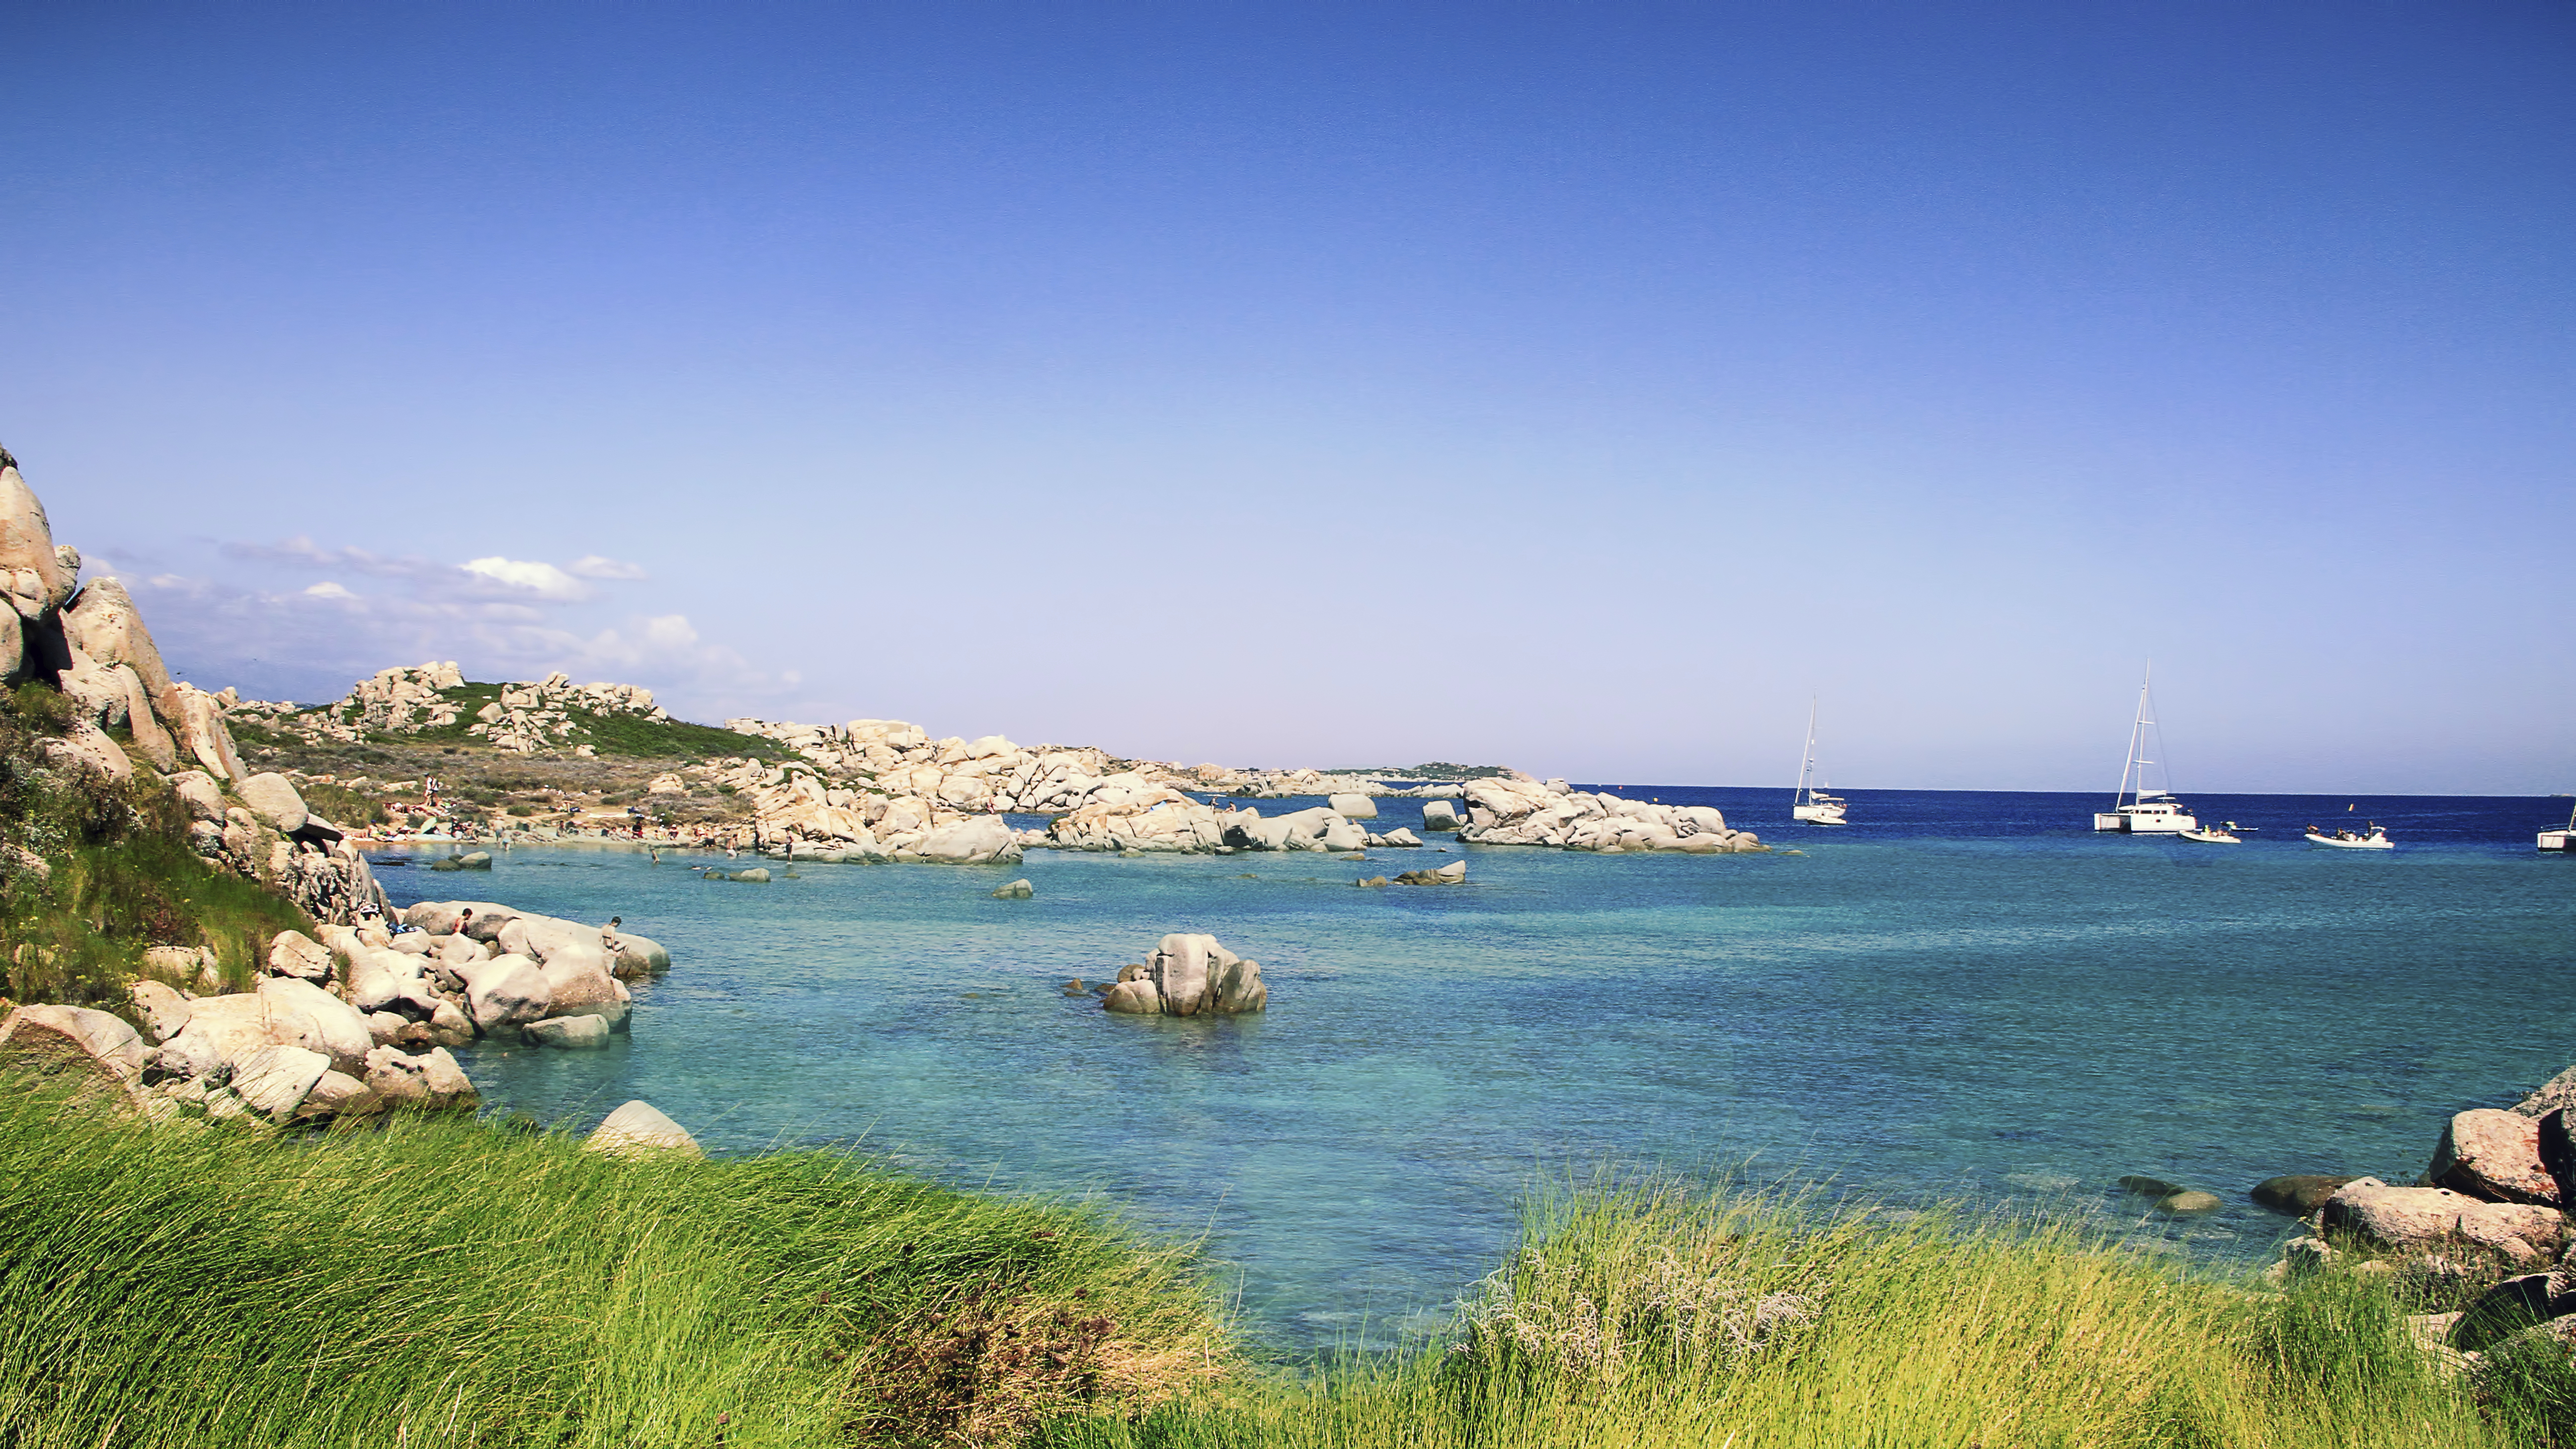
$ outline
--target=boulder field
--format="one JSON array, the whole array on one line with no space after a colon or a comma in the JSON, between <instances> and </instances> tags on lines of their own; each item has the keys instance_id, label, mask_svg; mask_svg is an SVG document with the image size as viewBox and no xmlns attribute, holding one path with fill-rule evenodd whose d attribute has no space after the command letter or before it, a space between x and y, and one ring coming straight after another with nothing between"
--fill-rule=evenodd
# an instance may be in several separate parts
<instances>
[{"instance_id":1,"label":"boulder field","mask_svg":"<svg viewBox=\"0 0 2576 1449\"><path fill-rule=\"evenodd\" d=\"M1704 854L1758 852L1767 849L1753 833L1729 830L1720 811L1707 806L1671 806L1570 789L1561 779L1542 782L1518 774L1471 781L1462 792L1467 803L1467 821L1458 831L1459 840L1482 845L1526 845L1608 853L1647 851Z\"/></svg>"},{"instance_id":2,"label":"boulder field","mask_svg":"<svg viewBox=\"0 0 2576 1449\"><path fill-rule=\"evenodd\" d=\"M395 1107L472 1108L480 1096L449 1050L482 1039L573 1049L602 1047L629 1025L633 997L626 983L668 970L669 954L652 940L479 902L434 902L411 907L400 934L378 924L320 926L315 938L290 930L274 937L253 990L222 994L209 963L193 952L170 952L146 965L158 973L134 982L124 1014L64 1006L19 1006L0 1025L0 1065L61 1077L83 1093L154 1116L250 1117L279 1125L372 1114Z\"/></svg>"}]
</instances>

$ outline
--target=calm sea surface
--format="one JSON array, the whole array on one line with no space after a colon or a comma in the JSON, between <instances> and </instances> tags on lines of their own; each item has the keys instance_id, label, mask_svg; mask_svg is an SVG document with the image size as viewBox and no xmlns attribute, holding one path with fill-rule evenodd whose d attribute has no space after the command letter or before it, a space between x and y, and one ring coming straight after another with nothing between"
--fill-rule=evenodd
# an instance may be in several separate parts
<instances>
[{"instance_id":1,"label":"calm sea surface","mask_svg":"<svg viewBox=\"0 0 2576 1449\"><path fill-rule=\"evenodd\" d=\"M1253 1325L1285 1348L1379 1340L1443 1312L1509 1243L1516 1197L1540 1174L1611 1166L1797 1173L1899 1198L2039 1199L2110 1218L2140 1211L2112 1180L2140 1172L2219 1192L2229 1207L2170 1234L2217 1264L2267 1255L2284 1224L2244 1196L2262 1176L2314 1170L2413 1177L2450 1112L2507 1102L2576 1059L2576 860L2537 855L2531 835L2568 817L2565 799L2188 796L2201 817L2261 825L2236 848L2092 834L2099 795L1848 791L1857 824L1834 830L1787 823L1787 791L1630 787L1633 797L1712 805L1793 855L1669 857L1467 848L1469 886L1356 891L1352 879L1458 856L1379 850L1366 868L1317 854L1123 858L1038 851L1013 869L808 865L769 886L701 883L682 856L561 848L503 854L489 878L380 868L399 901L467 894L553 915L624 922L670 947L674 972L639 991L633 1036L592 1054L481 1047L461 1055L491 1104L547 1119L594 1119L632 1096L650 1099L718 1150L850 1142L955 1182L1098 1196L1157 1229L1205 1238ZM1167 932L1197 930L1264 964L1269 1013L1224 1021L1114 1017L1057 990L1067 978L1108 979ZM2383 822L2400 848L2363 854L2305 846L2300 825ZM1390 800L1377 827L1419 823L1419 802ZM991 888L1023 875L1035 900L992 900Z\"/></svg>"}]
</instances>

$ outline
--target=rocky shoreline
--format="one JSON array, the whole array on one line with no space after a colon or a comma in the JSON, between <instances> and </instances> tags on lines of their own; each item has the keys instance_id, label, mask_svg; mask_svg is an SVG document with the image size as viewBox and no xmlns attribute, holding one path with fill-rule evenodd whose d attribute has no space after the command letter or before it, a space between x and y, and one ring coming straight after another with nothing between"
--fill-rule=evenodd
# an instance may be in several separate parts
<instances>
[{"instance_id":1,"label":"rocky shoreline","mask_svg":"<svg viewBox=\"0 0 2576 1449\"><path fill-rule=\"evenodd\" d=\"M2519 1345L2546 1346L2565 1356L2576 1344L2576 1137L2576 1067L2571 1067L2509 1109L2474 1109L2454 1114L2440 1134L2426 1172L2413 1184L2393 1185L2374 1177L2299 1176L2271 1178L2253 1190L2258 1203L2301 1215L2308 1232L2287 1242L2267 1276L2278 1285L2325 1273L2384 1279L2420 1310L2408 1323L2418 1342L2452 1369L2475 1373L2488 1355Z\"/></svg>"},{"instance_id":2,"label":"rocky shoreline","mask_svg":"<svg viewBox=\"0 0 2576 1449\"><path fill-rule=\"evenodd\" d=\"M472 1109L481 1097L448 1048L495 1040L562 1049L598 1048L629 1028L633 999L627 981L651 979L670 969L669 954L655 941L481 902L426 902L407 909L399 934L378 923L321 926L318 940L293 930L274 937L253 989L225 994L216 965L194 953L165 950L131 986L125 1013L62 1005L19 1006L0 1021L0 1063L71 1076L96 1094L154 1118L250 1119L280 1126L368 1116L398 1107Z\"/></svg>"}]
</instances>

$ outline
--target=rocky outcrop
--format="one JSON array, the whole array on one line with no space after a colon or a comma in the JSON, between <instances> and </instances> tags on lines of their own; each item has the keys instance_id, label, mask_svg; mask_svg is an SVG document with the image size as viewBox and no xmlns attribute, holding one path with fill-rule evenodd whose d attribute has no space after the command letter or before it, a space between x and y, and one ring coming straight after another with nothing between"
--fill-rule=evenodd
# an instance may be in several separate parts
<instances>
[{"instance_id":1,"label":"rocky outcrop","mask_svg":"<svg viewBox=\"0 0 2576 1449\"><path fill-rule=\"evenodd\" d=\"M1432 832L1451 832L1460 828L1467 822L1459 815L1456 803L1446 798L1427 801L1423 808L1423 829Z\"/></svg>"},{"instance_id":2,"label":"rocky outcrop","mask_svg":"<svg viewBox=\"0 0 2576 1449\"><path fill-rule=\"evenodd\" d=\"M471 686L454 661L431 661L418 666L389 668L356 683L349 695L334 703L309 709L285 702L246 702L239 708L311 743L361 741L370 734L414 734L464 725L466 733L510 753L579 752L595 718L623 715L660 723L671 717L655 703L651 691L639 686L601 682L575 685L560 671L543 679L490 686Z\"/></svg>"},{"instance_id":3,"label":"rocky outcrop","mask_svg":"<svg viewBox=\"0 0 2576 1449\"><path fill-rule=\"evenodd\" d=\"M1104 1009L1121 1014L1189 1016L1241 1014L1265 1010L1267 994L1256 962L1237 957L1209 934L1166 934L1138 972L1126 974L1102 998Z\"/></svg>"},{"instance_id":4,"label":"rocky outcrop","mask_svg":"<svg viewBox=\"0 0 2576 1449\"><path fill-rule=\"evenodd\" d=\"M1562 781L1539 782L1518 774L1470 782L1464 792L1468 805L1468 824L1458 832L1460 840L1485 845L1529 845L1607 853L1642 851L1698 853L1741 853L1766 849L1754 834L1729 830L1720 811L1706 806L1672 806L1629 800L1615 795L1570 790Z\"/></svg>"},{"instance_id":5,"label":"rocky outcrop","mask_svg":"<svg viewBox=\"0 0 2576 1449\"><path fill-rule=\"evenodd\" d=\"M2393 1187L2376 1178L2360 1178L2338 1190L2319 1211L2318 1222L2322 1229L2349 1234L2377 1247L2407 1254L2446 1249L2483 1249L2516 1263L2542 1262L2564 1248L2568 1234L2565 1220L2555 1208L2484 1201L2442 1187Z\"/></svg>"}]
</instances>

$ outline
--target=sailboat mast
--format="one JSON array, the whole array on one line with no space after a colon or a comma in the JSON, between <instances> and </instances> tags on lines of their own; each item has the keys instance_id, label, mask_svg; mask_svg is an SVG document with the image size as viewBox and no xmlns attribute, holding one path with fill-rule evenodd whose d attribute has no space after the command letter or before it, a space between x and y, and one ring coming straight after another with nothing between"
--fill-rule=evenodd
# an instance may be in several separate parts
<instances>
[{"instance_id":1,"label":"sailboat mast","mask_svg":"<svg viewBox=\"0 0 2576 1449\"><path fill-rule=\"evenodd\" d=\"M2151 664L2147 680L2142 681L2141 692L2119 791L2115 794L2114 811L2121 808L2123 800L2130 795L2132 773L2138 775L2138 784L2142 787L2143 777L2139 759L2147 713L2151 674Z\"/></svg>"},{"instance_id":2,"label":"sailboat mast","mask_svg":"<svg viewBox=\"0 0 2576 1449\"><path fill-rule=\"evenodd\" d=\"M1814 752L1814 732L1817 704L1817 700L1811 696L1810 719L1804 745L1797 789L1793 793L1793 806L1806 803L1811 796L1809 781L1812 773Z\"/></svg>"}]
</instances>

